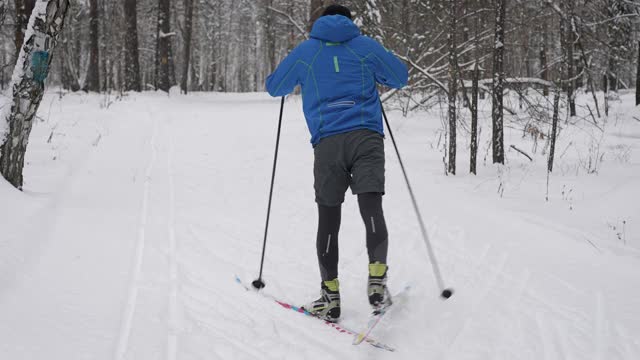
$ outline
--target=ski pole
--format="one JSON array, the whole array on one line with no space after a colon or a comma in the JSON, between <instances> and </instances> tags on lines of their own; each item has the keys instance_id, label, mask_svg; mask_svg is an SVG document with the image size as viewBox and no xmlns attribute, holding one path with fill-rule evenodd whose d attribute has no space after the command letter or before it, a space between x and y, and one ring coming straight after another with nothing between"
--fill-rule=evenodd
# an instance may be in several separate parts
<instances>
[{"instance_id":1,"label":"ski pole","mask_svg":"<svg viewBox=\"0 0 640 360\"><path fill-rule=\"evenodd\" d=\"M281 102L278 125L273 166L270 189L269 197L266 220L262 253L259 274L258 278L252 282L252 286L256 289L263 289L266 285L262 279L263 267L264 263L266 246L272 200L277 161L282 121L284 104L285 102L285 98L283 95Z\"/></svg>"},{"instance_id":2,"label":"ski pole","mask_svg":"<svg viewBox=\"0 0 640 360\"><path fill-rule=\"evenodd\" d=\"M424 241L426 245L437 284L441 292L441 297L447 299L451 297L453 293L453 289L445 287L433 249L429 240L428 234L420 212L407 174L390 125L382 103L380 103L383 116L397 156L412 202L420 226Z\"/></svg>"}]
</instances>

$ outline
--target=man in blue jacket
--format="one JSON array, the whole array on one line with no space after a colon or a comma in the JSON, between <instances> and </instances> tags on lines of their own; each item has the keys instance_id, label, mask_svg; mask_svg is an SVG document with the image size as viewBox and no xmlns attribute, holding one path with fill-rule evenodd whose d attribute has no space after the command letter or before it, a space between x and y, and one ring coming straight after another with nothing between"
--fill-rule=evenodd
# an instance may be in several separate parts
<instances>
[{"instance_id":1,"label":"man in blue jacket","mask_svg":"<svg viewBox=\"0 0 640 360\"><path fill-rule=\"evenodd\" d=\"M338 275L338 235L341 218L341 207L348 186L357 195L361 215L366 228L366 238L369 261L368 294L370 304L376 308L391 302L386 286L388 235L382 208L382 196L385 191L384 165L385 161L381 107L376 82L396 89L407 85L408 75L406 66L391 53L374 40L362 35L352 19L349 9L339 5L330 5L313 25L310 39L293 49L266 81L266 88L271 96L284 96L292 92L297 85L301 86L304 111L314 150L314 185L319 217L317 239L317 251L322 281L320 298L304 308L327 321L338 321L340 314L340 301Z\"/></svg>"}]
</instances>

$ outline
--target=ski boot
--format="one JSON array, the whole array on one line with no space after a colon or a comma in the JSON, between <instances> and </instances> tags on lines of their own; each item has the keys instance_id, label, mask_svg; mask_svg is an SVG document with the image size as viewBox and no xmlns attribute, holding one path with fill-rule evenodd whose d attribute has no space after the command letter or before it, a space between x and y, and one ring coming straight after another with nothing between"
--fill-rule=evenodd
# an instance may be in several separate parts
<instances>
[{"instance_id":1,"label":"ski boot","mask_svg":"<svg viewBox=\"0 0 640 360\"><path fill-rule=\"evenodd\" d=\"M303 307L304 310L321 319L334 323L338 321L341 313L340 305L339 282L337 278L329 281L323 281L321 285L321 294L320 298Z\"/></svg>"},{"instance_id":2,"label":"ski boot","mask_svg":"<svg viewBox=\"0 0 640 360\"><path fill-rule=\"evenodd\" d=\"M388 268L386 264L377 262L369 265L368 289L367 289L369 302L375 311L391 305L391 297L386 285Z\"/></svg>"}]
</instances>

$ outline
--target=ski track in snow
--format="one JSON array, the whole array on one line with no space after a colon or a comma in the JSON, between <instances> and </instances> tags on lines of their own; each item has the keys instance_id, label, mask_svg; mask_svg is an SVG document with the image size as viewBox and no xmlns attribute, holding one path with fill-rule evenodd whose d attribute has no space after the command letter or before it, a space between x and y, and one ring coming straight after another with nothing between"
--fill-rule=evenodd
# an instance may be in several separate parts
<instances>
[{"instance_id":1,"label":"ski track in snow","mask_svg":"<svg viewBox=\"0 0 640 360\"><path fill-rule=\"evenodd\" d=\"M179 329L178 316L178 280L177 247L175 225L175 171L173 165L173 153L174 149L173 138L169 127L170 121L167 125L168 129L167 133L168 139L167 163L167 167L169 183L169 189L168 193L169 199L169 218L167 226L169 241L169 283L170 281L168 328L169 329L167 349L168 349L167 360L174 360L177 358L178 334Z\"/></svg>"},{"instance_id":2,"label":"ski track in snow","mask_svg":"<svg viewBox=\"0 0 640 360\"><path fill-rule=\"evenodd\" d=\"M144 257L148 216L149 210L149 196L152 180L152 174L157 157L156 138L158 131L158 125L157 121L154 117L152 120L152 133L149 141L149 145L151 156L145 172L142 200L142 204L140 214L140 222L138 228L138 235L134 261L132 268L131 276L127 300L122 319L122 323L119 334L114 360L120 360L124 359L129 343L132 325L136 309L142 269Z\"/></svg>"},{"instance_id":3,"label":"ski track in snow","mask_svg":"<svg viewBox=\"0 0 640 360\"><path fill-rule=\"evenodd\" d=\"M100 175L111 171L133 178L124 194L138 193L141 198L137 209L116 209L138 219L134 230L123 226L118 244L133 244L128 251L121 250L121 264L95 264L107 274L124 267L116 276L99 278L94 282L128 282L121 293L114 291L108 304L86 305L91 311L120 314L118 326L109 326L106 320L83 321L73 307L84 305L81 293L58 320L54 310L34 300L39 292L18 286L15 291L16 301L0 301L0 321L16 321L11 313L26 314L40 307L59 323L85 324L88 336L75 327L50 329L74 340L75 358L110 359L392 359L439 358L450 359L610 359L633 360L640 358L640 279L636 271L640 261L633 215L636 205L619 203L609 218L628 220L628 247L606 237L612 232L594 221L600 215L587 201L604 202L621 194L600 177L573 178L554 175L550 204L541 201L535 179L540 173L537 164L521 163L517 156L508 169L497 171L478 164L485 178L442 177L439 152L424 145L438 136L439 120L429 113L430 122L389 112L446 285L455 289L453 298L440 302L425 248L390 142L387 146L387 194L384 207L390 232L390 288L412 284L405 303L386 316L370 336L397 348L397 353L386 353L364 345L352 346L349 337L246 291L233 282L235 273L248 282L256 275L260 255L278 100L260 94L164 96L148 93L132 96L101 111L101 116L135 110L136 117L94 123L73 122L68 126L64 110L51 115L67 134L53 140L60 157L67 166L44 209L55 209L56 217L44 217L40 224L50 224L62 240L70 230L56 227L56 219L67 219L78 204L64 202L77 197L63 176L109 190L108 178L101 183ZM266 292L298 305L317 295L318 276L315 254L315 215L311 171L312 156L298 98L287 99L265 267ZM348 195L342 213L340 274L344 324L355 329L366 326L368 310L364 293L367 257L356 201ZM0 344L0 357L16 359L41 357L56 358L68 353L41 338L18 337L0 330L8 345ZM583 183L597 183L598 193L583 203L576 195L574 212L567 213L566 202L556 199L566 182L578 194ZM44 251L49 269L39 269L37 261L26 262L24 281L67 261L63 242L55 242L60 252ZM627 167L603 169L628 175L615 184L630 192L638 178L638 166L632 162ZM89 95L53 100L78 112L96 111ZM91 134L91 154L73 157L72 134ZM140 154L111 159L106 151L119 143L118 135ZM43 148L50 131L37 131L48 124L36 123L34 144ZM38 318L24 315L25 329L42 324ZM41 160L30 165L34 172L53 166ZM615 138L640 148L637 139L613 134ZM506 188L504 199L497 198L494 191L502 182ZM138 133L129 133L130 121L136 121ZM506 141L526 141L506 132ZM93 205L91 197L83 205L88 213ZM97 269L86 267L87 276ZM96 126L99 137L89 126ZM62 284L72 279L57 279Z\"/></svg>"}]
</instances>

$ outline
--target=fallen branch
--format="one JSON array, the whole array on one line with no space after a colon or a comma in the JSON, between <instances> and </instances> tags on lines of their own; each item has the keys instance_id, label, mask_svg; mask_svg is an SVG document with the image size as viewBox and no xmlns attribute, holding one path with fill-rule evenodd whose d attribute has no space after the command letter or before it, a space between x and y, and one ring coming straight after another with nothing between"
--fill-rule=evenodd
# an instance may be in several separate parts
<instances>
[{"instance_id":1,"label":"fallen branch","mask_svg":"<svg viewBox=\"0 0 640 360\"><path fill-rule=\"evenodd\" d=\"M527 154L523 151L519 149L514 145L510 145L511 149L512 148L526 157L531 161L533 161L532 157Z\"/></svg>"}]
</instances>

